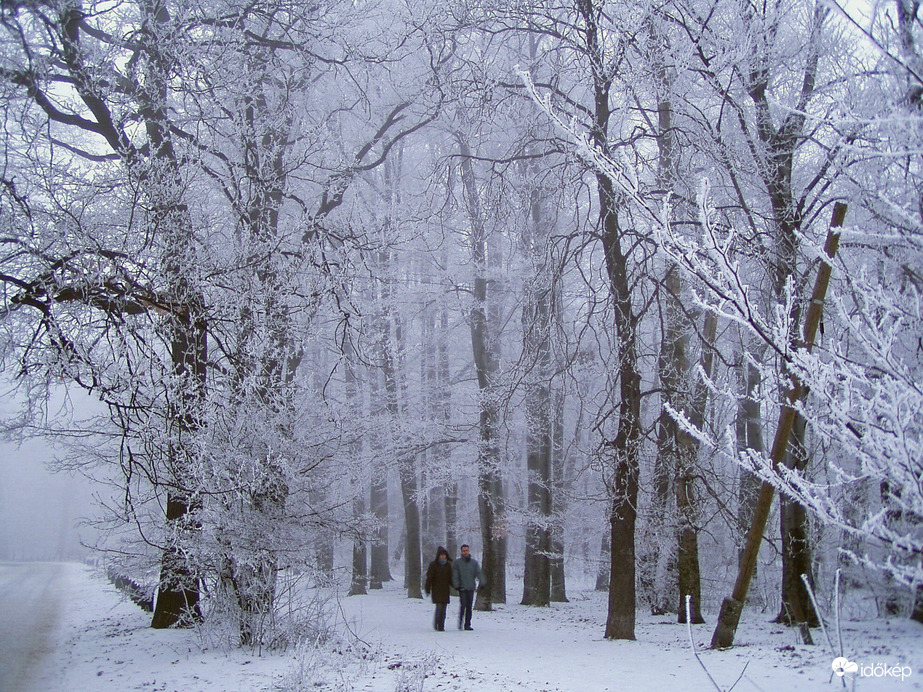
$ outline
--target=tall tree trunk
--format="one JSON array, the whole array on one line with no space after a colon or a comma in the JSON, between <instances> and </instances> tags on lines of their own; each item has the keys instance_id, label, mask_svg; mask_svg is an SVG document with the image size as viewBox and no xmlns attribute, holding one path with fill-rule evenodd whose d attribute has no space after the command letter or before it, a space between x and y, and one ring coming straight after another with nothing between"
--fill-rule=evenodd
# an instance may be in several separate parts
<instances>
[{"instance_id":1,"label":"tall tree trunk","mask_svg":"<svg viewBox=\"0 0 923 692\"><path fill-rule=\"evenodd\" d=\"M404 553L405 575L405 587L409 598L422 598L422 565L417 473L414 455L406 450L399 450L397 463L399 480L404 512L405 548ZM401 416L406 413L399 399L406 389L398 380L398 369L402 364L403 332L402 321L394 314L391 320L386 320L387 337L384 342L382 368L384 376L388 411L396 425ZM394 340L397 345L395 352L392 352L390 327L392 319L394 324Z\"/></svg>"},{"instance_id":2,"label":"tall tree trunk","mask_svg":"<svg viewBox=\"0 0 923 692\"><path fill-rule=\"evenodd\" d=\"M694 494L694 479L698 472L698 459L699 445L696 439L681 430L677 438L679 454L679 472L676 484L677 490L677 503L680 519L680 527L678 557L680 603L679 612L679 623L685 623L687 618L686 597L691 596L689 609L693 624L705 623L701 613L701 589L697 539L698 535L698 512ZM716 316L710 312L705 315L702 333L702 352L700 360L701 369L706 377L712 377L717 320ZM700 429L704 427L709 390L706 383L697 380L691 385L692 395L686 413L692 425Z\"/></svg>"},{"instance_id":3,"label":"tall tree trunk","mask_svg":"<svg viewBox=\"0 0 923 692\"><path fill-rule=\"evenodd\" d=\"M780 499L780 521L782 541L782 601L780 611L774 621L789 626L807 623L810 628L819 626L818 616L802 578L804 574L813 588L814 583L809 538L808 512L804 506L787 498L783 495ZM802 416L795 416L786 466L803 473L809 458L805 445L806 424Z\"/></svg>"},{"instance_id":4,"label":"tall tree trunk","mask_svg":"<svg viewBox=\"0 0 923 692\"><path fill-rule=\"evenodd\" d=\"M456 483L450 483L445 486L444 497L444 509L446 529L446 543L445 547L450 555L455 556L459 555L459 543L457 531L457 515L458 487Z\"/></svg>"},{"instance_id":5,"label":"tall tree trunk","mask_svg":"<svg viewBox=\"0 0 923 692\"><path fill-rule=\"evenodd\" d=\"M419 455L422 469L422 519L421 523L422 555L426 559L436 554L437 547L444 544L441 525L443 504L440 484L433 478L438 476L436 465L436 456L433 449L427 447ZM426 423L433 423L437 420L436 391L436 366L435 321L432 305L424 305L420 320L422 333L421 338L420 379L423 409L426 417Z\"/></svg>"},{"instance_id":6,"label":"tall tree trunk","mask_svg":"<svg viewBox=\"0 0 923 692\"><path fill-rule=\"evenodd\" d=\"M611 559L610 555L611 545L611 528L607 527L608 530L603 533L600 542L598 566L595 585L595 591L608 591L610 582L610 573Z\"/></svg>"},{"instance_id":7,"label":"tall tree trunk","mask_svg":"<svg viewBox=\"0 0 923 692\"><path fill-rule=\"evenodd\" d=\"M370 489L370 508L376 520L370 551L370 579L369 588L374 589L382 589L384 583L392 580L389 563L389 532L388 528L389 514L387 488L387 473L381 464L373 463L372 478Z\"/></svg>"},{"instance_id":8,"label":"tall tree trunk","mask_svg":"<svg viewBox=\"0 0 923 692\"><path fill-rule=\"evenodd\" d=\"M607 486L610 501L608 516L611 531L610 574L607 618L604 637L612 639L633 639L636 614L635 574L636 570L635 537L640 468L639 457L642 434L641 419L641 380L637 347L637 316L634 312L629 275L632 243L628 242L619 220L620 202L615 183L603 170L595 169L595 179L598 196L599 228L613 310L619 388L618 419L615 437L604 444L611 457ZM608 130L611 113L609 99L614 74L609 69L608 47L600 33L601 6L591 0L577 0L576 6L582 25L580 34L588 60L592 81L592 122L589 133L592 145L605 155L609 154Z\"/></svg>"},{"instance_id":9,"label":"tall tree trunk","mask_svg":"<svg viewBox=\"0 0 923 692\"><path fill-rule=\"evenodd\" d=\"M188 208L183 198L185 189L169 126L167 105L168 83L173 57L164 52L154 37L170 19L166 8L145 2L141 4L146 20L154 28L141 39L148 58L144 65L146 87L143 93L141 111L150 144L153 162L149 184L153 193L153 228L166 235L163 269L170 293L166 298L169 309L172 370L179 387L167 419L172 439L168 455L168 473L172 487L167 493L166 521L169 533L180 538L197 527L189 516L199 503L185 489L188 484L188 461L185 457L185 434L199 428L201 407L206 391L207 346L204 301L191 283L189 268L193 253L191 239L192 224ZM190 569L181 546L171 542L163 551L161 573L151 626L155 629L186 625L200 618L198 576ZM83 18L77 5L70 5L62 16L65 60L78 72L79 45L69 42L79 36L79 23ZM116 152L123 156L130 155L128 146Z\"/></svg>"},{"instance_id":10,"label":"tall tree trunk","mask_svg":"<svg viewBox=\"0 0 923 692\"><path fill-rule=\"evenodd\" d=\"M747 88L755 109L755 130L765 153L763 160L758 162L772 209L775 235L772 275L776 302L782 303L789 279L796 273L798 244L803 222L802 208L795 198L792 183L797 150L802 138L808 105L814 93L819 59L821 29L830 9L818 4L815 8L802 78L802 88L797 106L789 111L778 128L774 123L767 93L770 81L768 55L759 56L749 76ZM786 506L794 502L783 498L781 511L783 551L782 599L784 613L779 614L780 621L800 625L806 644L810 639L808 626L817 621L813 608L801 598L801 592L807 598L800 576L792 572L806 567L810 579L810 549L807 530L805 509ZM809 462L803 446L796 441L793 462L804 470ZM794 424L796 433L800 429L803 438L804 422L796 412ZM798 308L795 304L791 322L794 331L799 323ZM797 339L794 332L789 338Z\"/></svg>"},{"instance_id":11,"label":"tall tree trunk","mask_svg":"<svg viewBox=\"0 0 923 692\"><path fill-rule=\"evenodd\" d=\"M376 455L371 461L370 510L375 519L375 525L369 550L369 589L383 589L383 583L393 580L390 571L388 477L387 464ZM380 380L377 375L370 378L370 402L380 402L386 398L381 395ZM376 356L382 359L381 344ZM378 338L383 341L384 337L379 333Z\"/></svg>"},{"instance_id":12,"label":"tall tree trunk","mask_svg":"<svg viewBox=\"0 0 923 692\"><path fill-rule=\"evenodd\" d=\"M470 239L475 275L473 283L474 304L469 315L472 348L480 395L479 438L477 466L478 470L478 506L483 551L482 562L488 586L479 588L475 607L479 610L491 610L493 603L506 603L506 539L500 528L504 513L504 496L501 476L498 437L499 406L496 384L500 361L498 323L493 299L489 290L489 269L495 268L496 258L489 256L487 235L481 210L470 150L463 136L457 133L461 156L460 165L470 228Z\"/></svg>"},{"instance_id":13,"label":"tall tree trunk","mask_svg":"<svg viewBox=\"0 0 923 692\"><path fill-rule=\"evenodd\" d=\"M550 537L551 546L550 569L550 601L555 602L568 602L566 593L564 526L566 509L565 494L570 473L565 455L564 432L564 393L560 389L553 394L554 421L552 443L552 472L553 476L552 513L553 518ZM555 304L559 308L560 302L556 299Z\"/></svg>"},{"instance_id":14,"label":"tall tree trunk","mask_svg":"<svg viewBox=\"0 0 923 692\"><path fill-rule=\"evenodd\" d=\"M178 537L180 544L184 536L197 529L193 516L201 504L180 489L185 485L188 462L183 452L184 435L198 428L199 409L205 396L207 352L207 342L204 319L196 316L199 311L189 306L178 310L171 316L173 337L172 354L173 371L181 386L171 419L175 444L169 448L169 471L178 488L167 492L166 521L172 534ZM190 568L180 545L171 542L164 550L161 565L161 574L154 606L151 627L157 629L188 625L201 618L199 603L199 577Z\"/></svg>"},{"instance_id":15,"label":"tall tree trunk","mask_svg":"<svg viewBox=\"0 0 923 692\"><path fill-rule=\"evenodd\" d=\"M694 439L682 431L670 415L662 412L658 440L658 456L665 455L667 460L660 462L660 475L672 468L678 521L676 562L678 581L678 621L684 623L687 619L686 598L690 597L689 614L694 624L703 622L700 610L701 593L697 535L697 516L694 492L694 480L697 474L698 446ZM677 267L671 264L666 270L663 284L665 316L661 349L658 365L663 400L669 401L676 410L681 411L698 427L703 423L708 389L691 381L687 358L689 321L682 307L682 285ZM675 191L679 166L675 152L674 131L672 123L672 77L667 67L668 41L651 22L650 27L653 67L658 94L658 182L672 201L680 200ZM703 346L703 360L711 358L711 343ZM706 330L714 331L714 317L706 318ZM660 495L665 489L663 479L658 478L656 492ZM658 569L657 576L667 570Z\"/></svg>"},{"instance_id":16,"label":"tall tree trunk","mask_svg":"<svg viewBox=\"0 0 923 692\"><path fill-rule=\"evenodd\" d=\"M605 637L612 639L633 639L636 613L635 578L635 535L639 481L639 451L641 436L641 385L636 346L636 319L633 313L628 278L627 259L621 249L621 229L619 225L612 182L602 174L597 177L603 230L603 242L611 289L615 306L615 319L619 358L619 419L616 437L608 443L612 450L613 477L610 488L611 502L609 516L611 536L609 600Z\"/></svg>"},{"instance_id":17,"label":"tall tree trunk","mask_svg":"<svg viewBox=\"0 0 923 692\"><path fill-rule=\"evenodd\" d=\"M649 515L647 538L644 544L648 554L643 555L646 570L651 570L650 576L643 578L643 583L650 588L649 598L652 614L661 615L673 611L679 599L677 589L678 580L676 554L676 541L669 539L669 531L664 530L676 526L673 484L676 473L675 458L671 453L675 439L675 423L666 411L662 411L657 424L657 455L654 461L652 499ZM660 362L668 359L665 345L668 339L664 338L661 343L661 350L658 362L663 388L663 372L666 366Z\"/></svg>"},{"instance_id":18,"label":"tall tree trunk","mask_svg":"<svg viewBox=\"0 0 923 692\"><path fill-rule=\"evenodd\" d=\"M664 405L668 403L680 410L686 410L681 400L685 386L686 366L682 314L679 308L680 283L678 269L671 264L666 270L662 285L664 298L660 301L662 312L662 332L658 362L658 375L661 393L661 410L657 426L657 456L654 464L650 538L655 552L653 563L653 590L651 597L651 609L653 614L663 614L675 611L684 619L684 600L676 587L683 579L677 557L677 547L685 561L689 559L688 553L683 554L683 515L672 511L687 501L680 455L678 425ZM672 529L677 540L666 540L665 535Z\"/></svg>"},{"instance_id":19,"label":"tall tree trunk","mask_svg":"<svg viewBox=\"0 0 923 692\"><path fill-rule=\"evenodd\" d=\"M397 416L398 406L391 340L390 299L390 289L385 283L389 266L389 254L382 250L376 256L375 274L383 278L378 287L379 314L376 319L376 336L375 357L382 374L380 380L373 378L371 396L372 402L383 402L382 412L393 419ZM390 571L390 542L389 529L390 513L388 493L388 464L376 454L373 463L370 491L370 508L376 519L376 527L370 553L370 589L381 589L384 583L393 579ZM390 188L390 162L385 161L386 185ZM380 389L383 380L384 392Z\"/></svg>"},{"instance_id":20,"label":"tall tree trunk","mask_svg":"<svg viewBox=\"0 0 923 692\"><path fill-rule=\"evenodd\" d=\"M351 583L348 595L367 595L367 544L365 535L358 534L353 538ZM346 396L350 403L351 414L358 420L363 415L363 406L354 365L355 353L352 348L352 343L348 338L345 342L344 355L345 370L344 375ZM365 504L365 489L361 473L354 480L354 497L352 505L353 515L356 525L360 525L366 511ZM362 444L361 439L356 441L351 450L352 455L356 456L361 452Z\"/></svg>"},{"instance_id":21,"label":"tall tree trunk","mask_svg":"<svg viewBox=\"0 0 923 692\"><path fill-rule=\"evenodd\" d=\"M405 565L405 586L408 597L422 599L422 561L420 539L420 518L417 500L418 487L414 460L412 456L402 456L398 461L398 467L405 520L406 541L404 557Z\"/></svg>"},{"instance_id":22,"label":"tall tree trunk","mask_svg":"<svg viewBox=\"0 0 923 692\"><path fill-rule=\"evenodd\" d=\"M552 505L552 449L553 423L550 388L551 372L551 331L554 283L547 260L550 225L542 209L543 191L533 186L530 195L530 217L523 226L522 239L523 251L531 266L530 276L526 280L522 309L523 361L527 369L525 399L527 493L527 517L522 605L546 606L550 604L551 578L550 568ZM528 166L528 174L537 179L536 166Z\"/></svg>"},{"instance_id":23,"label":"tall tree trunk","mask_svg":"<svg viewBox=\"0 0 923 692\"><path fill-rule=\"evenodd\" d=\"M449 311L443 304L440 310L436 341L437 346L436 391L437 417L444 429L448 429L451 424L451 384L448 342L449 334ZM454 477L449 450L440 446L440 460L446 471L447 479L443 486L443 510L445 525L445 546L450 556L454 558L459 555L459 543L457 529L457 517L458 485ZM442 265L447 265L447 259Z\"/></svg>"},{"instance_id":24,"label":"tall tree trunk","mask_svg":"<svg viewBox=\"0 0 923 692\"><path fill-rule=\"evenodd\" d=\"M388 478L388 467L384 460L375 455L371 461L370 504L370 510L375 519L369 550L369 589L383 589L383 583L391 581L390 564ZM381 402L386 398L381 395L381 380L376 372L370 379L370 402ZM381 357L380 350L377 355ZM387 404L383 407L387 410Z\"/></svg>"},{"instance_id":25,"label":"tall tree trunk","mask_svg":"<svg viewBox=\"0 0 923 692\"><path fill-rule=\"evenodd\" d=\"M760 384L761 374L754 364L744 360L741 365L741 377L744 385L745 395L739 401L736 416L737 448L739 452L750 450L761 455L764 450L762 431L762 419L759 402L755 397L756 391ZM759 478L751 472L741 468L738 489L738 504L737 521L738 535L743 538L751 525L761 486ZM738 551L738 564L744 552L742 543ZM754 578L758 569L754 568Z\"/></svg>"},{"instance_id":26,"label":"tall tree trunk","mask_svg":"<svg viewBox=\"0 0 923 692\"><path fill-rule=\"evenodd\" d=\"M367 544L364 536L359 536L353 539L351 584L348 595L367 595ZM365 514L364 494L360 488L360 493L353 501L353 515L357 520Z\"/></svg>"}]
</instances>

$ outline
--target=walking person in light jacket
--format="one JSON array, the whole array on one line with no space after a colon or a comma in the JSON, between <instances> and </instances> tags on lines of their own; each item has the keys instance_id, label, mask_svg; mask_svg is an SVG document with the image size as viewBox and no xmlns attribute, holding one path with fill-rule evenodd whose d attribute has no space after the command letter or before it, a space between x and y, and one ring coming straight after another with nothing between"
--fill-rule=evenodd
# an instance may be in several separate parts
<instances>
[{"instance_id":1,"label":"walking person in light jacket","mask_svg":"<svg viewBox=\"0 0 923 692\"><path fill-rule=\"evenodd\" d=\"M458 629L462 629L464 623L464 630L472 631L471 621L474 593L478 585L482 588L485 584L482 571L478 561L471 557L469 545L465 544L461 546L461 557L452 563L452 586L458 590L460 602L458 621Z\"/></svg>"}]
</instances>

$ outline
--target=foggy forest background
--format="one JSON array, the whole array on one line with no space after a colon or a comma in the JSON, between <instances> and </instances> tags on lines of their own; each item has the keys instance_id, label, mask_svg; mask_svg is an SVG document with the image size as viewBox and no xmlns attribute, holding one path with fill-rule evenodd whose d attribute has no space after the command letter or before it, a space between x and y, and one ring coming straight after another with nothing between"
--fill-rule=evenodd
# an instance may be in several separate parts
<instances>
[{"instance_id":1,"label":"foggy forest background","mask_svg":"<svg viewBox=\"0 0 923 692\"><path fill-rule=\"evenodd\" d=\"M345 583L354 595L400 579L410 598L421 598L421 571L442 544L454 555L468 542L486 570L478 608L516 599L535 606L566 600L568 579L610 591L598 624L608 638L633 638L637 608L694 619L747 602L803 629L818 621L805 581L826 604L838 589L865 593L874 612L923 619L923 160L923 33L918 0L839 5L833 0L600 0L494 2L51 0L0 5L0 283L0 359L21 406L2 422L6 440L55 439L58 468L94 479L102 506L97 529L105 562L155 590L154 628L219 617L235 623L241 645L269 642L292 583ZM748 558L757 571L753 587L726 597ZM744 548L753 521L759 560Z\"/></svg>"}]
</instances>

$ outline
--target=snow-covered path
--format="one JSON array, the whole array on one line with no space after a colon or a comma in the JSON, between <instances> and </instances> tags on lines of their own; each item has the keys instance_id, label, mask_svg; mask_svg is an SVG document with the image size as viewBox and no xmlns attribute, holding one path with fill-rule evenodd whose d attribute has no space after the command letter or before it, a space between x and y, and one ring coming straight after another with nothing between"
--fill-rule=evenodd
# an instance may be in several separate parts
<instances>
[{"instance_id":1,"label":"snow-covered path","mask_svg":"<svg viewBox=\"0 0 923 692\"><path fill-rule=\"evenodd\" d=\"M450 606L446 632L434 632L431 626L432 605L427 601L408 601L398 585L391 583L384 590L342 600L341 609L354 632L385 654L386 669L412 668L407 677L424 670L428 676L421 686L407 685L407 689L444 690L524 690L558 692L600 692L661 690L692 692L715 689L708 675L725 691L744 673L735 690L754 692L766 690L842 690L841 681L832 675L832 656L816 630L817 647L801 645L794 630L769 623L766 613L745 612L736 648L726 651L708 651L715 615L706 613L709 624L693 627L693 636L699 656L709 671L705 672L691 650L687 626L677 624L674 616L652 616L639 610L635 641L610 641L603 638L607 594L573 589L570 603L543 608L520 606L508 594L509 603L490 613L474 613L474 633L454 630L457 599ZM848 625L843 638L853 653L876 651L880 659L867 655L852 657L858 661L888 660L912 665L916 676L906 681L863 679L856 688L863 691L923 689L922 627L905 619ZM370 678L354 689L383 692L396 689L389 679L376 684L374 671Z\"/></svg>"},{"instance_id":2,"label":"snow-covered path","mask_svg":"<svg viewBox=\"0 0 923 692\"><path fill-rule=\"evenodd\" d=\"M126 600L97 569L73 564L59 566L59 577L41 581L29 576L39 602L31 609L49 619L60 606L60 629L17 625L0 610L0 627L5 633L2 648L10 652L33 633L40 641L57 645L53 653L0 682L0 692L126 692L132 690L176 692L285 692L320 689L341 692L439 692L481 690L488 692L584 692L645 691L695 692L715 689L691 652L686 628L670 618L638 613L637 641L606 641L601 637L607 596L590 590L571 589L571 603L531 609L511 602L490 613L474 613L474 632L431 630L432 604L406 598L398 583L388 583L383 591L331 601L339 621L366 642L365 655L351 653L342 640L332 639L318 649L302 647L271 655L231 646L232 633L219 630L151 630L150 616ZM737 646L729 651L706 651L712 624L693 628L700 655L721 688L727 690L748 664L736 692L843 690L841 681L832 675L830 652L822 645L809 647L798 643L794 631L768 623L768 614L745 611ZM845 653L859 663L903 664L912 667L913 675L908 679L857 679L858 692L906 692L923 689L923 627L906 619L845 622L843 629ZM21 566L3 566L0 588L7 593L19 587L6 579L27 574ZM453 625L458 601L453 598L448 624ZM25 674L36 683L26 687Z\"/></svg>"},{"instance_id":3,"label":"snow-covered path","mask_svg":"<svg viewBox=\"0 0 923 692\"><path fill-rule=\"evenodd\" d=\"M0 690L15 692L43 691L48 689L48 682L42 672L49 668L46 662L58 648L62 606L68 584L67 573L68 565L57 563L17 563L1 562L0 567Z\"/></svg>"},{"instance_id":4,"label":"snow-covered path","mask_svg":"<svg viewBox=\"0 0 923 692\"><path fill-rule=\"evenodd\" d=\"M430 624L431 603L407 600L394 583L386 591L344 600L342 607L359 637L383 650L394 664L415 665L418 661L431 670L425 689L472 689L566 692L632 690L667 690L681 692L708 689L710 682L689 648L687 630L668 618L639 617L638 641L608 641L602 638L605 609L605 594L576 592L568 604L555 604L548 608L523 607L511 602L489 613L474 613L474 633L449 629L443 633L433 631ZM743 648L729 652L700 651L712 674L724 688L730 687L754 652ZM785 672L785 689L812 689L811 685L823 684L829 676L823 663L816 666L806 681L803 661L796 660L789 671L778 671L778 660L774 660L775 674ZM712 629L699 626L694 633L698 648L704 649ZM747 676L759 680L762 665L749 662ZM454 625L458 601L452 600L449 621ZM392 689L370 683L357 689L369 690Z\"/></svg>"}]
</instances>

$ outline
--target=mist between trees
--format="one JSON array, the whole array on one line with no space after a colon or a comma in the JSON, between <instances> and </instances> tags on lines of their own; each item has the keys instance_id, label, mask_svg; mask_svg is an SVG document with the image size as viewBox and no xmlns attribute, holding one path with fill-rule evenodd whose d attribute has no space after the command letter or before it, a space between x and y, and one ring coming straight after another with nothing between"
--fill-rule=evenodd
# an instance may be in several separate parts
<instances>
[{"instance_id":1,"label":"mist between trees","mask_svg":"<svg viewBox=\"0 0 923 692\"><path fill-rule=\"evenodd\" d=\"M402 578L409 598L421 598L421 571L440 545L471 544L486 573L476 606L488 610L522 586L522 603L539 606L566 599L566 578L610 591L598 624L608 638L633 638L637 608L672 614L701 623L730 591L762 482L780 491L746 607L777 611L779 621L805 627L818 621L800 575L829 600L834 570L842 568L856 607L923 619L923 447L923 202L921 180L923 61L917 0L881 3L873 17L852 17L834 2L711 0L546 3L384 2L59 2L2 4L0 62L3 116L0 188L3 369L26 404L3 424L7 438L52 437L69 445L61 464L107 483L104 551L128 574L156 585L154 628L219 617L233 623L242 645L270 644L277 610L297 574L308 584L349 582L353 595ZM814 344L803 329L835 202L848 206ZM48 415L49 396L61 385L83 389L104 405L100 417ZM767 445L786 406L795 413L775 464Z\"/></svg>"}]
</instances>

